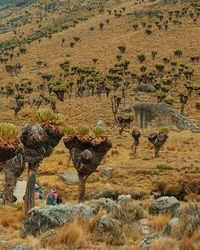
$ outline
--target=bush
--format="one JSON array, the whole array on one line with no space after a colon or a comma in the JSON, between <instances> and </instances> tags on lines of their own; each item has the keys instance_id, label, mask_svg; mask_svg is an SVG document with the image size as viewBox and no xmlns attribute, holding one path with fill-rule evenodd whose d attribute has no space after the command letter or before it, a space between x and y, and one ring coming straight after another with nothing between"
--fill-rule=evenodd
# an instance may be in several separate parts
<instances>
[{"instance_id":1,"label":"bush","mask_svg":"<svg viewBox=\"0 0 200 250\"><path fill-rule=\"evenodd\" d=\"M126 49L126 45L124 44L120 45L119 44L118 49L119 49L121 53L125 53Z\"/></svg>"},{"instance_id":2,"label":"bush","mask_svg":"<svg viewBox=\"0 0 200 250\"><path fill-rule=\"evenodd\" d=\"M180 221L178 225L174 228L173 232L179 239L183 237L184 235L190 237L194 234L194 232L200 229L200 204L196 203L190 203L184 207L181 211L180 217L179 219Z\"/></svg>"},{"instance_id":3,"label":"bush","mask_svg":"<svg viewBox=\"0 0 200 250\"><path fill-rule=\"evenodd\" d=\"M146 56L143 54L139 54L141 55L137 55L137 57L140 62L141 63L146 60Z\"/></svg>"}]
</instances>

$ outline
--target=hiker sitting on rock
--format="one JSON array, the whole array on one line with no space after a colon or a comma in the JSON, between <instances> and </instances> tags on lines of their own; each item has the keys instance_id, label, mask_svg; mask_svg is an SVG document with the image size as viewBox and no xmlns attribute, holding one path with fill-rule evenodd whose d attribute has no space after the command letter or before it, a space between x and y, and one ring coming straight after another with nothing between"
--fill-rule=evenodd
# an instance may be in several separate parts
<instances>
[{"instance_id":1,"label":"hiker sitting on rock","mask_svg":"<svg viewBox=\"0 0 200 250\"><path fill-rule=\"evenodd\" d=\"M43 197L43 193L40 188L39 185L36 184L35 187L34 193L35 199L40 199L41 201Z\"/></svg>"},{"instance_id":2,"label":"hiker sitting on rock","mask_svg":"<svg viewBox=\"0 0 200 250\"><path fill-rule=\"evenodd\" d=\"M57 205L61 203L62 203L62 201L57 192L55 188L52 188L49 194L47 194L46 199L46 205Z\"/></svg>"}]
</instances>

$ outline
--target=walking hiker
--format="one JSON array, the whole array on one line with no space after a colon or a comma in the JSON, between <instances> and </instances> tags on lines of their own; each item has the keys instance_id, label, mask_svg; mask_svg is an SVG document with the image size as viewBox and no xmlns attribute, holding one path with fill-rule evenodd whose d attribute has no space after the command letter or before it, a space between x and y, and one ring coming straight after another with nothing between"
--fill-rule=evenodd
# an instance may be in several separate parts
<instances>
[{"instance_id":1,"label":"walking hiker","mask_svg":"<svg viewBox=\"0 0 200 250\"><path fill-rule=\"evenodd\" d=\"M60 197L55 188L52 188L50 192L50 193L47 194L46 199L46 205L57 205L61 203L62 203L62 201Z\"/></svg>"},{"instance_id":2,"label":"walking hiker","mask_svg":"<svg viewBox=\"0 0 200 250\"><path fill-rule=\"evenodd\" d=\"M40 188L39 185L36 184L35 187L34 193L35 199L39 199L42 200L43 198L43 193Z\"/></svg>"}]
</instances>

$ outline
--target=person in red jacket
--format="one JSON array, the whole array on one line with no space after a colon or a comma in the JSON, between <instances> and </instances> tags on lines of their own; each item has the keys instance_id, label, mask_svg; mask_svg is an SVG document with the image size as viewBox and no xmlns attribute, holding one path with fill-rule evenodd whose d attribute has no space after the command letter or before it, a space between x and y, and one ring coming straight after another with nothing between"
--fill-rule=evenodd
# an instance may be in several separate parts
<instances>
[{"instance_id":1,"label":"person in red jacket","mask_svg":"<svg viewBox=\"0 0 200 250\"><path fill-rule=\"evenodd\" d=\"M51 192L47 194L46 199L46 204L49 205L57 205L61 203L62 203L62 201L60 197L55 188L53 188L49 191Z\"/></svg>"}]
</instances>

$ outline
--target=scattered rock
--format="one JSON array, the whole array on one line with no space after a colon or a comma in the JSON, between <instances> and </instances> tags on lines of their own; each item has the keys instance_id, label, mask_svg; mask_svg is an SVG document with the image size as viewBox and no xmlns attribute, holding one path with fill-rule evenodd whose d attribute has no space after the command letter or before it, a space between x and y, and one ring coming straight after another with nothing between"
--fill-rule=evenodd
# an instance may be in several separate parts
<instances>
[{"instance_id":1,"label":"scattered rock","mask_svg":"<svg viewBox=\"0 0 200 250\"><path fill-rule=\"evenodd\" d=\"M72 183L78 183L78 181L79 181L77 172L65 172L65 173L58 175L60 176L62 180Z\"/></svg>"},{"instance_id":2,"label":"scattered rock","mask_svg":"<svg viewBox=\"0 0 200 250\"><path fill-rule=\"evenodd\" d=\"M120 195L120 192L117 190L109 189L106 189L102 190L97 190L89 194L89 200L94 199L104 198L108 198L113 200L117 200L119 195Z\"/></svg>"},{"instance_id":3,"label":"scattered rock","mask_svg":"<svg viewBox=\"0 0 200 250\"><path fill-rule=\"evenodd\" d=\"M173 219L169 221L169 222L165 228L163 232L163 234L168 235L170 235L172 233L173 227L179 223L179 218L173 218Z\"/></svg>"},{"instance_id":4,"label":"scattered rock","mask_svg":"<svg viewBox=\"0 0 200 250\"><path fill-rule=\"evenodd\" d=\"M141 228L142 234L149 234L150 232L150 227L148 226L142 226Z\"/></svg>"},{"instance_id":5,"label":"scattered rock","mask_svg":"<svg viewBox=\"0 0 200 250\"><path fill-rule=\"evenodd\" d=\"M43 234L43 238L47 238L55 233L55 229L51 229L47 231Z\"/></svg>"},{"instance_id":6,"label":"scattered rock","mask_svg":"<svg viewBox=\"0 0 200 250\"><path fill-rule=\"evenodd\" d=\"M96 223L93 231L95 233L97 233L101 234L105 232L109 232L113 231L116 224L117 222L119 225L119 221L118 223L117 220L111 218L107 215L103 215Z\"/></svg>"},{"instance_id":7,"label":"scattered rock","mask_svg":"<svg viewBox=\"0 0 200 250\"><path fill-rule=\"evenodd\" d=\"M156 214L163 213L172 212L173 216L178 208L179 208L180 204L178 200L174 197L173 196L169 197L168 196L164 196L159 198L154 201L149 209L149 213L154 215Z\"/></svg>"},{"instance_id":8,"label":"scattered rock","mask_svg":"<svg viewBox=\"0 0 200 250\"><path fill-rule=\"evenodd\" d=\"M119 195L118 200L118 204L121 205L126 205L131 202L132 198L130 194L126 195Z\"/></svg>"},{"instance_id":9,"label":"scattered rock","mask_svg":"<svg viewBox=\"0 0 200 250\"><path fill-rule=\"evenodd\" d=\"M142 199L146 194L143 192L141 191L137 191L131 194L131 195L133 199L138 200Z\"/></svg>"},{"instance_id":10,"label":"scattered rock","mask_svg":"<svg viewBox=\"0 0 200 250\"><path fill-rule=\"evenodd\" d=\"M0 240L0 245L5 245L9 243L9 241L4 240Z\"/></svg>"},{"instance_id":11,"label":"scattered rock","mask_svg":"<svg viewBox=\"0 0 200 250\"><path fill-rule=\"evenodd\" d=\"M154 92L154 89L148 86L150 85L147 84L141 84L137 86L137 90L140 92L144 92L149 93L150 92Z\"/></svg>"},{"instance_id":12,"label":"scattered rock","mask_svg":"<svg viewBox=\"0 0 200 250\"><path fill-rule=\"evenodd\" d=\"M87 203L89 205L92 207L97 207L95 208L99 211L102 208L103 209L108 213L112 213L115 217L116 218L120 218L121 216L121 207L112 200L110 199L103 198L96 200L92 200Z\"/></svg>"},{"instance_id":13,"label":"scattered rock","mask_svg":"<svg viewBox=\"0 0 200 250\"><path fill-rule=\"evenodd\" d=\"M21 230L24 235L32 235L36 236L39 232L43 231L47 231L63 225L66 223L69 223L77 216L82 219L87 220L91 218L98 213L100 209L104 209L107 213L111 213L117 218L121 218L121 208L113 201L109 199L102 198L98 200L92 200L85 204L74 204L68 203L60 205L55 206L35 207L30 210L28 214L23 223Z\"/></svg>"},{"instance_id":14,"label":"scattered rock","mask_svg":"<svg viewBox=\"0 0 200 250\"><path fill-rule=\"evenodd\" d=\"M106 176L111 176L113 169L112 167L107 167L103 169L103 174Z\"/></svg>"},{"instance_id":15,"label":"scattered rock","mask_svg":"<svg viewBox=\"0 0 200 250\"><path fill-rule=\"evenodd\" d=\"M18 245L13 248L8 248L8 250L33 250L34 248L25 243Z\"/></svg>"},{"instance_id":16,"label":"scattered rock","mask_svg":"<svg viewBox=\"0 0 200 250\"><path fill-rule=\"evenodd\" d=\"M103 215L96 223L93 232L97 235L98 235L101 240L101 241L106 242L106 244L117 246L120 246L124 244L125 242L124 235L123 235L121 226L119 221L111 218L107 215Z\"/></svg>"},{"instance_id":17,"label":"scattered rock","mask_svg":"<svg viewBox=\"0 0 200 250\"><path fill-rule=\"evenodd\" d=\"M103 120L98 120L96 123L95 127L105 127L105 124Z\"/></svg>"},{"instance_id":18,"label":"scattered rock","mask_svg":"<svg viewBox=\"0 0 200 250\"><path fill-rule=\"evenodd\" d=\"M150 245L154 239L155 239L159 238L159 234L157 233L152 233L154 234L150 234L142 239L141 244L141 246L142 250L149 250L150 246Z\"/></svg>"}]
</instances>

